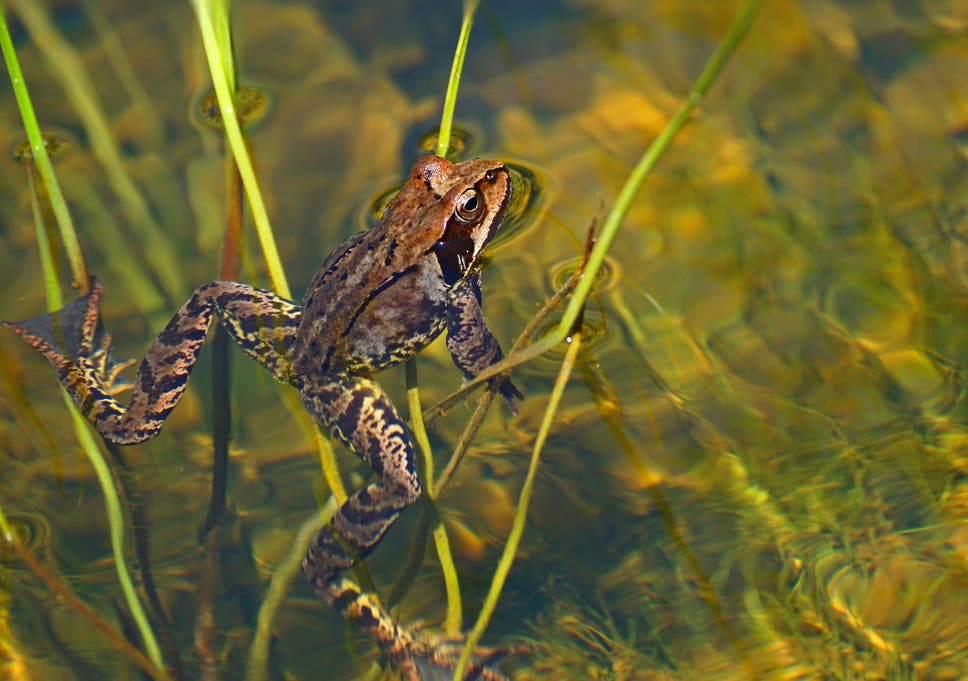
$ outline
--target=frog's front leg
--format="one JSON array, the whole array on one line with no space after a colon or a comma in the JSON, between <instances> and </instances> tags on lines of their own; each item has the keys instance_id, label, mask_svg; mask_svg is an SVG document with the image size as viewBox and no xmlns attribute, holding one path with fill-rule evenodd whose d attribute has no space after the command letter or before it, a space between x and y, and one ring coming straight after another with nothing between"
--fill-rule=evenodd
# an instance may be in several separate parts
<instances>
[{"instance_id":1,"label":"frog's front leg","mask_svg":"<svg viewBox=\"0 0 968 681\"><path fill-rule=\"evenodd\" d=\"M306 381L301 388L304 404L329 432L360 457L373 469L378 479L350 497L336 513L330 527L323 529L315 538L303 563L303 571L327 601L326 587L339 573L370 553L404 508L420 497L421 487L416 471L413 443L399 414L380 386L369 378L339 375L316 381Z\"/></svg>"},{"instance_id":2,"label":"frog's front leg","mask_svg":"<svg viewBox=\"0 0 968 681\"><path fill-rule=\"evenodd\" d=\"M503 352L498 341L484 321L481 303L480 273L459 281L449 290L447 313L447 346L455 363L468 378L473 378L489 366L503 360ZM517 414L515 398L522 399L523 395L508 377L499 384L498 390L504 398L513 412Z\"/></svg>"},{"instance_id":3,"label":"frog's front leg","mask_svg":"<svg viewBox=\"0 0 968 681\"><path fill-rule=\"evenodd\" d=\"M106 439L121 444L141 442L156 435L183 394L212 319L215 314L239 346L279 381L293 382L290 369L290 349L299 321L301 308L266 291L235 282L213 282L200 286L169 322L149 348L138 372L130 401L126 407L115 399L116 366L109 358L109 337L100 332L99 311L102 289L96 279L89 294L57 312L20 323L2 322L52 362L60 380L82 412Z\"/></svg>"}]
</instances>

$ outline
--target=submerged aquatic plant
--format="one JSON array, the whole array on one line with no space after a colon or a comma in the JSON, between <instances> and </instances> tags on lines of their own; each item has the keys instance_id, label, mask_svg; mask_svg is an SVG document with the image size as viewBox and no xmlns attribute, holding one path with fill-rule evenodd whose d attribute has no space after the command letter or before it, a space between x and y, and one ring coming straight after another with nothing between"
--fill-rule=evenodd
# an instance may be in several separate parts
<instances>
[{"instance_id":1,"label":"submerged aquatic plant","mask_svg":"<svg viewBox=\"0 0 968 681\"><path fill-rule=\"evenodd\" d=\"M640 187L715 80L749 26L759 3L749 2L668 126L642 157L619 194L587 256L585 276L577 276L565 289L575 288L557 326L541 340L519 350L450 397L451 403L470 390L566 341L568 348L537 432L530 461L503 556L499 562L484 605L466 642L454 677L459 679L475 645L481 640L496 607L522 537L542 451L557 413L558 405L582 346L582 313L597 274ZM193 2L235 167L250 204L270 281L282 297L291 298L244 132L234 112L235 74L227 2ZM165 663L146 616L142 612L130 578L126 577L120 509L109 474L86 427L78 426L78 434L96 469L108 501L114 559L126 600L154 666L151 673L160 675ZM448 601L447 634L458 634L462 624L458 574L449 555L448 540L433 503L457 466L459 454L435 482L427 439L420 424L419 397L411 391L411 407L416 434L427 457L426 466L430 524L447 588ZM249 665L250 678L263 678L273 610L293 570L280 571L259 614L259 626ZM214 648L214 588L209 584L209 591L202 600L196 646L206 672L215 674L221 657ZM76 283L86 287L87 275L63 196L54 207ZM222 489L215 491L206 528L212 541L216 543L224 495L224 472L217 475ZM456 98L456 80L452 80L437 150L445 155L453 103ZM324 473L336 498L344 497L336 466L323 450ZM25 125L40 169L45 153L37 144L40 126L25 113ZM231 205L227 242L240 240L241 202ZM60 195L50 163L39 173L53 205ZM50 308L59 307L55 273L49 265L44 273L51 295ZM223 461L228 461L227 422L215 436ZM475 3L469 3L460 45L466 45ZM223 261L222 276L235 276L239 263ZM575 637L605 641L592 635L593 628L575 628ZM208 545L209 562L216 567L217 543ZM214 383L226 387L229 383L223 366ZM453 73L459 75L463 49L459 46ZM224 396L215 401L223 408L228 402ZM56 260L43 249L46 263ZM302 531L297 542L307 541ZM232 245L226 251L242 252ZM38 241L44 231L38 227ZM229 197L233 194L231 175ZM13 52L8 35L6 43Z\"/></svg>"}]
</instances>

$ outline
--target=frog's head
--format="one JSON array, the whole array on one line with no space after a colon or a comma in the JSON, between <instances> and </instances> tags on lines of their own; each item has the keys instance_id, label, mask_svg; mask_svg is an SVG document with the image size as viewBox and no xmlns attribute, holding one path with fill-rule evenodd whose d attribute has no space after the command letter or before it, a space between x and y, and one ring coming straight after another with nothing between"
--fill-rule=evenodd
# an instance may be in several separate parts
<instances>
[{"instance_id":1,"label":"frog's head","mask_svg":"<svg viewBox=\"0 0 968 681\"><path fill-rule=\"evenodd\" d=\"M436 156L428 156L418 160L413 167L409 178L391 208L391 223L403 206L408 206L409 232L413 245L423 249L422 254L433 254L436 258L446 285L451 286L474 270L482 252L499 227L511 197L511 182L509 172L503 163L493 160L475 159L455 164Z\"/></svg>"}]
</instances>

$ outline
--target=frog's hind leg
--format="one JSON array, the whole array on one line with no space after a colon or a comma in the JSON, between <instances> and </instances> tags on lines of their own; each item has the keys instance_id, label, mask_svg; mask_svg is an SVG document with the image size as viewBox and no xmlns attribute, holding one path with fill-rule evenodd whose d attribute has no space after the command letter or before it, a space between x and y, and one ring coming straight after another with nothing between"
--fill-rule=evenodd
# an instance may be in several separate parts
<instances>
[{"instance_id":1,"label":"frog's hind leg","mask_svg":"<svg viewBox=\"0 0 968 681\"><path fill-rule=\"evenodd\" d=\"M137 443L155 436L182 395L214 314L221 320L234 340L277 380L293 382L290 367L290 349L299 322L300 308L268 292L235 282L213 282L200 286L170 321L148 350L137 375L129 404L125 407L113 397L118 392L117 375L121 365L110 358L110 336L101 332L99 314L102 287L95 279L90 293L60 311L21 323L2 322L46 357L54 367L60 380L82 412L107 440L121 444Z\"/></svg>"},{"instance_id":2,"label":"frog's hind leg","mask_svg":"<svg viewBox=\"0 0 968 681\"><path fill-rule=\"evenodd\" d=\"M346 619L377 643L391 664L401 676L409 681L451 681L463 647L464 639L435 636L420 630L409 629L397 623L372 595L362 592L356 584L345 578L335 578L324 587L326 596L340 611ZM527 647L521 645L500 647L478 647L474 649L464 676L465 681L508 681L508 677L501 672L498 663L507 656L528 653Z\"/></svg>"},{"instance_id":3,"label":"frog's hind leg","mask_svg":"<svg viewBox=\"0 0 968 681\"><path fill-rule=\"evenodd\" d=\"M379 385L369 378L338 376L328 378L326 382L303 384L302 391L304 404L331 434L368 463L379 479L353 494L338 510L330 527L322 530L313 541L303 565L306 576L320 590L340 572L370 553L404 508L414 502L422 492L416 472L413 443L401 418L390 400Z\"/></svg>"},{"instance_id":4,"label":"frog's hind leg","mask_svg":"<svg viewBox=\"0 0 968 681\"><path fill-rule=\"evenodd\" d=\"M345 618L378 644L395 669L408 681L451 681L464 639L444 639L409 630L392 619L372 594L365 593L350 579L339 574L370 553L404 508L419 497L421 489L415 469L413 444L403 422L383 390L371 379L337 376L324 383L302 386L304 404L334 436L359 455L373 468L379 479L353 495L337 512L330 526L320 531L311 544L303 563L303 571L321 598L338 609ZM523 652L521 646L508 648L476 648L464 679L468 681L508 681L496 665L505 655Z\"/></svg>"}]
</instances>

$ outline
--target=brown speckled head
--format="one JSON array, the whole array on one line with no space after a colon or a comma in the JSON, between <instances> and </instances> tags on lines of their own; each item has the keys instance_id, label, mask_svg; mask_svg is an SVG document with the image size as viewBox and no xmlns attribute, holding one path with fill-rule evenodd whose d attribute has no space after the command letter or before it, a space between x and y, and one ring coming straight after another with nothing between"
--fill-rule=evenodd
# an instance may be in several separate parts
<instances>
[{"instance_id":1,"label":"brown speckled head","mask_svg":"<svg viewBox=\"0 0 968 681\"><path fill-rule=\"evenodd\" d=\"M414 163L409 179L388 209L384 219L390 232L408 234L409 247L413 249L406 258L411 261L435 248L440 249L445 270L448 262L458 270L453 274L458 278L471 268L499 225L511 195L511 183L507 168L500 161L476 159L455 164L436 156L427 156ZM455 283L447 277L449 284Z\"/></svg>"}]
</instances>

